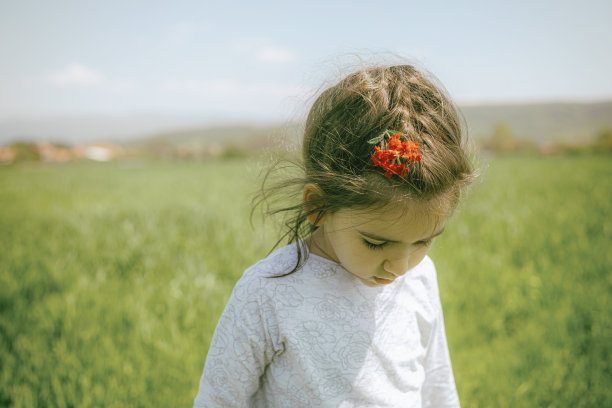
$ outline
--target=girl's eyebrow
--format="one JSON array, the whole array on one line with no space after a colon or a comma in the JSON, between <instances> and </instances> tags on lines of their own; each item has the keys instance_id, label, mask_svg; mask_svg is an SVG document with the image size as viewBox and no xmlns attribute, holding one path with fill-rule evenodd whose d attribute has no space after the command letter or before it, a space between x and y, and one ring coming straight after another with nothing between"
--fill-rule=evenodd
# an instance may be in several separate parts
<instances>
[{"instance_id":1,"label":"girl's eyebrow","mask_svg":"<svg viewBox=\"0 0 612 408\"><path fill-rule=\"evenodd\" d=\"M382 241L384 241L390 243L398 243L399 241L389 239L379 236L378 235L366 232L357 230L358 233L364 236L373 240ZM431 236L427 238L420 240L416 242L423 241L427 241L432 239L438 236L444 232L445 228L446 227L442 227L439 231L435 233Z\"/></svg>"}]
</instances>

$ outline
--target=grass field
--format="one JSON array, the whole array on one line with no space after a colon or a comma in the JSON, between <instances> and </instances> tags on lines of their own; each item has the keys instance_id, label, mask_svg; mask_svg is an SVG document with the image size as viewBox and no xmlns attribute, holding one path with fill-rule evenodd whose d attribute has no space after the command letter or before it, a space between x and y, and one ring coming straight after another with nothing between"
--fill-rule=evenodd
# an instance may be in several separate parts
<instances>
[{"instance_id":1,"label":"grass field","mask_svg":"<svg viewBox=\"0 0 612 408\"><path fill-rule=\"evenodd\" d=\"M162 407L191 406L214 327L234 284L246 267L266 254L275 238L273 231L256 223L254 229L249 226L249 195L257 185L259 164L254 161L187 163L118 161L113 163L31 164L0 168L0 406L27 407ZM437 264L448 338L460 398L464 407L612 407L612 333L610 300L612 284L612 158L608 156L509 157L493 159L430 253Z\"/></svg>"}]
</instances>

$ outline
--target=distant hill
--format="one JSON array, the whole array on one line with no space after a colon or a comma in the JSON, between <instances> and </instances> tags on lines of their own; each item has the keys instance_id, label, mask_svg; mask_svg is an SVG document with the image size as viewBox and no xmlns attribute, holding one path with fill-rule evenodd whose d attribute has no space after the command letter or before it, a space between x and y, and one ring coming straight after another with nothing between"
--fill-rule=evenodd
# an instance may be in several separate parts
<instances>
[{"instance_id":1,"label":"distant hill","mask_svg":"<svg viewBox=\"0 0 612 408\"><path fill-rule=\"evenodd\" d=\"M215 144L220 145L226 145L230 144L238 146L245 150L258 150L274 144L285 143L293 144L299 140L300 128L298 124L276 125L246 125L221 125L184 130L164 132L148 138L133 140L121 144L127 147L144 148L154 146L183 146L193 148L199 148Z\"/></svg>"},{"instance_id":2,"label":"distant hill","mask_svg":"<svg viewBox=\"0 0 612 408\"><path fill-rule=\"evenodd\" d=\"M300 125L254 124L208 115L139 114L135 115L100 115L61 117L29 120L25 119L0 121L0 145L14 141L40 141L61 142L69 144L100 142L111 142L134 147L147 147L153 145L200 147L216 143L222 145L229 143L239 145L245 149L256 149L278 143L293 142L299 139ZM547 103L459 105L468 125L470 136L476 141L488 138L497 124L505 122L514 136L519 139L542 143L559 141L585 143L592 141L601 129L612 126L612 101L591 103Z\"/></svg>"},{"instance_id":3,"label":"distant hill","mask_svg":"<svg viewBox=\"0 0 612 408\"><path fill-rule=\"evenodd\" d=\"M612 101L594 103L549 103L513 104L461 106L460 108L467 120L470 134L474 140L480 140L489 136L497 123L504 122L508 125L516 138L524 140L531 140L537 143L562 141L569 142L591 142L600 130L606 127L612 127Z\"/></svg>"},{"instance_id":4,"label":"distant hill","mask_svg":"<svg viewBox=\"0 0 612 408\"><path fill-rule=\"evenodd\" d=\"M490 137L496 125L503 122L507 124L515 138L522 140L530 140L538 144L554 142L590 143L600 130L606 127L612 127L612 101L596 103L548 103L481 105L459 106L467 122L470 137L477 142ZM198 147L203 144L216 143L246 144L246 148L257 148L275 143L285 136L292 142L300 139L300 129L298 125L276 126L244 126L221 126L164 133L136 142L142 146L157 143Z\"/></svg>"},{"instance_id":5,"label":"distant hill","mask_svg":"<svg viewBox=\"0 0 612 408\"><path fill-rule=\"evenodd\" d=\"M127 113L123 114L85 114L27 118L26 117L0 119L0 145L16 141L28 141L33 142L40 141L59 142L72 145L99 142L109 142L126 141L141 138L146 138L161 132L185 128L202 127L209 124L225 120L225 123L231 123L221 115L203 114L142 113L141 113Z\"/></svg>"}]
</instances>

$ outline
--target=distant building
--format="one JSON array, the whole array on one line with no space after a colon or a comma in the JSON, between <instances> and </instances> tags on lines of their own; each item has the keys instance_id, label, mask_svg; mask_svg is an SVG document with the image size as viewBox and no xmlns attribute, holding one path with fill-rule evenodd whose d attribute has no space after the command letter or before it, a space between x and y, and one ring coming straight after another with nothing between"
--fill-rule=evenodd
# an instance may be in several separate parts
<instances>
[{"instance_id":1,"label":"distant building","mask_svg":"<svg viewBox=\"0 0 612 408\"><path fill-rule=\"evenodd\" d=\"M112 160L119 156L122 152L122 149L114 145L97 143L84 146L78 146L73 148L72 151L75 157L84 158L91 160L102 162L107 162Z\"/></svg>"},{"instance_id":2,"label":"distant building","mask_svg":"<svg viewBox=\"0 0 612 408\"><path fill-rule=\"evenodd\" d=\"M63 147L55 146L47 142L40 142L35 144L35 149L39 156L41 161L48 162L54 162L63 163L71 160L73 157L71 150L67 147Z\"/></svg>"},{"instance_id":3,"label":"distant building","mask_svg":"<svg viewBox=\"0 0 612 408\"><path fill-rule=\"evenodd\" d=\"M15 148L12 146L6 146L4 147L0 146L0 163L10 163L14 161L17 153Z\"/></svg>"}]
</instances>

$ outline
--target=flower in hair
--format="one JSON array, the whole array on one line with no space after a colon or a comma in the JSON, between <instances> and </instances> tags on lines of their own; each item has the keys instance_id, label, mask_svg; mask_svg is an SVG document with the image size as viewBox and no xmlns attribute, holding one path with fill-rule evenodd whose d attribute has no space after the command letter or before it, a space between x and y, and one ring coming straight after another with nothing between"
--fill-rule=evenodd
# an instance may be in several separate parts
<instances>
[{"instance_id":1,"label":"flower in hair","mask_svg":"<svg viewBox=\"0 0 612 408\"><path fill-rule=\"evenodd\" d=\"M418 153L419 143L413 142L403 133L387 129L384 133L368 141L369 144L381 144L383 147L376 145L374 154L371 156L375 167L378 166L385 170L385 176L390 178L395 174L403 178L410 172L410 164L421 161L422 155Z\"/></svg>"}]
</instances>

